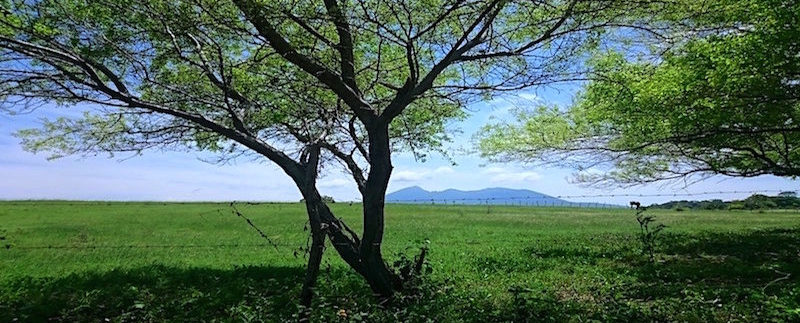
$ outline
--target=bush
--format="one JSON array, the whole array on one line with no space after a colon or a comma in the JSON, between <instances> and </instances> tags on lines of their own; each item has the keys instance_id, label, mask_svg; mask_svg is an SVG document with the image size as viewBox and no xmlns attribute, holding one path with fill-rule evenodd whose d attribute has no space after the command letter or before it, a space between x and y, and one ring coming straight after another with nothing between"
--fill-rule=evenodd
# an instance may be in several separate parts
<instances>
[{"instance_id":1,"label":"bush","mask_svg":"<svg viewBox=\"0 0 800 323\"><path fill-rule=\"evenodd\" d=\"M323 202L331 204L336 203L336 202L333 197L325 195L326 196L322 196L322 200ZM298 202L302 203L305 203L305 199L302 199Z\"/></svg>"}]
</instances>

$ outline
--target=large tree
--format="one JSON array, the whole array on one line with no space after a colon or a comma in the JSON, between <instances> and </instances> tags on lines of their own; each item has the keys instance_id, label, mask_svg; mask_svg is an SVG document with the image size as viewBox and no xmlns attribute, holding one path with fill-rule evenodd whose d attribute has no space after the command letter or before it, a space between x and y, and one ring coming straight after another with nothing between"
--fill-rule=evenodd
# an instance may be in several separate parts
<instances>
[{"instance_id":1,"label":"large tree","mask_svg":"<svg viewBox=\"0 0 800 323\"><path fill-rule=\"evenodd\" d=\"M352 1L330 0L161 0L139 1L105 0L2 0L0 19L0 95L5 109L16 111L51 103L88 110L83 118L50 120L41 127L19 133L28 150L50 152L55 156L83 153L139 151L154 147L211 150L228 159L247 152L260 155L279 166L294 182L305 200L313 239L306 287L313 286L326 237L344 261L362 276L376 294L385 297L402 288L402 280L386 264L381 253L384 228L384 198L392 170L391 153L404 148L420 153L441 148L445 120L460 116L466 103L498 91L511 91L574 77L582 72L582 64L574 64L588 48L598 46L603 32L610 28L630 28L631 33L660 29L650 14L671 7L665 2L615 1L448 0ZM363 195L363 232L356 234L324 204L315 184L321 165L344 165ZM304 289L304 299L310 299L310 287Z\"/></svg>"},{"instance_id":2,"label":"large tree","mask_svg":"<svg viewBox=\"0 0 800 323\"><path fill-rule=\"evenodd\" d=\"M715 174L742 177L749 177L767 174L794 178L800 175L800 40L800 4L796 1L755 0L751 1L716 1L717 11L690 19L689 23L721 26L725 28L695 33L674 35L669 47L656 47L658 55L637 56L614 51L598 53L592 63L594 74L571 107L565 111L557 107L542 107L520 110L517 120L497 122L486 126L480 136L479 147L484 156L494 159L552 163L572 166L579 170L577 179L592 184L615 184L630 185L655 181L706 177Z\"/></svg>"}]
</instances>

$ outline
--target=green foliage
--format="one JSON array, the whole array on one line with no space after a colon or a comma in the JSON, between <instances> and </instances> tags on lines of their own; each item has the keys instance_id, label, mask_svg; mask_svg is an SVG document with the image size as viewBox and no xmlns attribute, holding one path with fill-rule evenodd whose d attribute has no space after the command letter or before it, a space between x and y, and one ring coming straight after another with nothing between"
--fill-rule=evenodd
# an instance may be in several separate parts
<instances>
[{"instance_id":1,"label":"green foliage","mask_svg":"<svg viewBox=\"0 0 800 323\"><path fill-rule=\"evenodd\" d=\"M777 196L769 196L758 194L754 194L743 200L723 201L718 199L702 201L672 201L664 203L651 205L650 208L671 209L683 208L701 210L723 210L727 209L736 210L754 210L758 209L762 210L775 209L800 209L800 198L787 194L780 194Z\"/></svg>"},{"instance_id":2,"label":"green foliage","mask_svg":"<svg viewBox=\"0 0 800 323\"><path fill-rule=\"evenodd\" d=\"M636 220L639 225L639 239L642 245L642 254L647 255L650 262L655 263L655 254L658 240L662 232L666 227L663 223L656 224L656 217L646 212L648 208L636 208ZM654 223L655 225L651 227Z\"/></svg>"},{"instance_id":3,"label":"green foliage","mask_svg":"<svg viewBox=\"0 0 800 323\"><path fill-rule=\"evenodd\" d=\"M328 204L336 203L335 199L333 197L325 195L322 196L322 201ZM302 199L298 202L301 203L305 203L305 199Z\"/></svg>"},{"instance_id":4,"label":"green foliage","mask_svg":"<svg viewBox=\"0 0 800 323\"><path fill-rule=\"evenodd\" d=\"M248 31L252 26L241 18L240 10L230 1L205 0L192 3L180 1L82 1L78 0L29 2L13 0L3 0L0 18L0 34L47 47L59 46L108 69L120 78L129 90L143 101L157 103L178 111L193 113L232 128L233 122L226 108L233 109L251 134L263 135L265 141L279 140L282 144L303 145L286 128L299 129L300 135L312 137L328 134L326 140L335 143L351 139L346 126L354 113L317 80L268 49ZM67 106L83 103L109 106L73 120L46 120L43 128L17 132L27 150L50 153L52 158L81 153L140 151L151 148L208 150L228 157L237 146L231 139L180 118L153 114L142 109L129 109L112 99L77 82L54 83L44 79L27 80L7 71L1 74L0 98L17 95L32 99L34 104L54 102ZM420 96L391 126L395 150L409 150L423 158L427 152L444 152L443 144L450 139L450 121L463 118L462 104L442 95ZM405 79L406 49L387 46L374 32L356 28L354 37L359 41L355 49L359 73L356 77L366 91L363 96L381 110L395 92L384 85L401 84ZM299 50L334 70L338 69L335 47L311 51L318 39L288 23L276 25ZM291 2L264 2L265 11L283 12L283 8L293 8L293 14L311 21L322 35L336 40L336 31L331 24L314 21L322 3L314 1ZM31 72L53 72L46 62L10 56ZM247 103L232 100L214 81L213 76L246 98ZM19 102L12 100L0 103L9 111L25 110ZM376 65L387 71L376 76L369 72ZM385 7L376 14L397 19ZM441 1L424 1L423 7L442 5ZM438 85L456 78L452 75L437 80ZM419 14L417 24L433 17ZM447 28L463 28L449 20ZM361 126L356 128L358 137L365 137Z\"/></svg>"},{"instance_id":5,"label":"green foliage","mask_svg":"<svg viewBox=\"0 0 800 323\"><path fill-rule=\"evenodd\" d=\"M310 138L322 137L345 153L356 147L353 142L366 142L366 124L354 115L360 108L378 116L397 103L403 112L391 121L392 148L410 151L423 160L430 151L446 153L443 146L451 137L451 121L463 118L466 104L495 95L494 91L530 87L574 77L583 72L584 60L597 49L612 42L608 32L626 25L644 29L659 25L663 19L678 19L685 7L699 10L704 6L685 0L674 6L637 1L551 1L543 4L524 0L492 1L418 0L390 1L336 1L338 9L327 8L325 1L236 1L202 0L197 1L47 0L39 1L3 0L0 20L1 46L11 59L1 64L15 67L1 73L0 97L22 96L35 105L53 102L71 106L80 103L106 106L100 117L108 120L126 110L126 128L108 137L121 144L83 145L76 140L49 146L52 139L71 134L68 127L56 127L57 132L20 132L30 150L54 153L54 157L83 152L96 153L109 149L140 150L158 147L210 150L229 157L237 147L229 136L220 136L217 131L138 103L148 103L199 116L229 128L246 129L261 141L283 147L299 148ZM290 60L272 41L256 35L254 17L262 18L305 64ZM338 16L329 10L340 11L350 27L346 38L337 31ZM330 82L353 88L356 103ZM59 49L59 54L23 49L38 46ZM328 82L318 78L320 70L329 71L336 80ZM347 38L352 39L352 55L343 52ZM17 111L22 105L9 100L7 108ZM136 104L120 99L129 95L136 99ZM352 134L349 130L353 120L359 119ZM131 115L148 122L131 122ZM100 133L109 125L98 124ZM64 57L78 57L78 63ZM26 77L46 74L52 77Z\"/></svg>"},{"instance_id":6,"label":"green foliage","mask_svg":"<svg viewBox=\"0 0 800 323\"><path fill-rule=\"evenodd\" d=\"M498 160L551 161L573 166L580 171L593 167L613 170L603 174L588 172L579 174L578 179L589 182L602 181L630 184L709 173L742 176L769 174L792 177L800 174L800 81L797 74L800 62L796 55L800 50L800 35L794 26L800 25L797 1L713 1L720 10L698 15L697 25L719 23L729 27L715 33L700 33L698 37L688 37L656 59L639 58L626 52L613 51L597 53L591 64L598 77L587 84L568 113L547 107L521 114L518 121L489 125L483 131L479 148L485 156Z\"/></svg>"},{"instance_id":7,"label":"green foliage","mask_svg":"<svg viewBox=\"0 0 800 323\"><path fill-rule=\"evenodd\" d=\"M490 217L481 206L389 205L387 226L393 228L383 250L390 260L411 265L422 241L431 240L427 268L432 269L414 286L416 292L387 308L378 307L365 283L328 249L324 259L312 321L425 322L481 322L593 320L600 321L797 321L800 265L796 252L800 241L800 216L795 212L696 211L688 213L652 209L648 210L670 229L661 234L656 251L660 260L656 265L642 259L637 240L638 224L631 219L631 210L558 208L494 207ZM304 205L289 203L241 205L239 209L279 245L277 252L244 222L229 213L227 203L125 203L52 201L12 202L0 202L0 231L11 248L0 250L0 321L98 321L190 321L199 318L209 321L288 321L298 313L297 302L305 260L293 257L290 251L306 243L307 233L303 231ZM352 224L362 215L359 207L338 203L330 207ZM786 275L776 272L791 273L790 277L767 286L769 282Z\"/></svg>"}]
</instances>

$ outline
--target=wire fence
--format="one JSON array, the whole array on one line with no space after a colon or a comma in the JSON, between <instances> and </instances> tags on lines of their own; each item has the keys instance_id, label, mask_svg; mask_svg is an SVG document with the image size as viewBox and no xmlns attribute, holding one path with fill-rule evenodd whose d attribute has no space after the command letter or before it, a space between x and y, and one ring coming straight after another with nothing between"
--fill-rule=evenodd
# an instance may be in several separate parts
<instances>
[{"instance_id":1,"label":"wire fence","mask_svg":"<svg viewBox=\"0 0 800 323\"><path fill-rule=\"evenodd\" d=\"M226 244L141 244L119 245L24 245L20 246L10 244L4 245L2 249L28 250L62 250L67 249L96 250L112 249L116 250L133 249L201 249L252 248L274 247L279 246L290 247L294 247L294 244L272 244L242 243L230 243Z\"/></svg>"},{"instance_id":2,"label":"wire fence","mask_svg":"<svg viewBox=\"0 0 800 323\"><path fill-rule=\"evenodd\" d=\"M242 219L263 238L266 243L228 243L206 244L151 244L95 245L72 244L68 245L14 245L8 238L4 231L0 228L0 251L12 249L16 250L73 249L89 250L98 249L179 249L252 248L271 247L277 250L279 246L295 248L296 244L290 244L274 241L259 228L236 206L276 206L281 210L284 206L293 207L300 204L296 202L275 202L257 201L235 202L146 202L70 201L30 200L32 201L2 201L0 208L11 205L28 206L39 204L88 207L97 206L111 206L129 204L158 205L190 205L211 204L225 207L193 214L205 219L205 215L213 214L234 216ZM491 214L495 206L509 206L620 209L640 206L639 201L630 201L627 205L611 203L597 202L597 200L622 197L631 198L663 197L684 198L692 198L738 194L761 194L766 195L785 192L788 190L741 190L674 193L620 193L565 195L530 195L499 197L431 198L433 199L387 199L387 203L415 205L466 206L485 207L486 213ZM360 200L334 203L338 205L345 204L351 207L360 207ZM576 199L594 199L594 201L569 201Z\"/></svg>"},{"instance_id":3,"label":"wire fence","mask_svg":"<svg viewBox=\"0 0 800 323\"><path fill-rule=\"evenodd\" d=\"M543 206L586 207L616 208L629 206L618 203L597 201L598 200L623 197L630 198L671 197L677 198L696 197L706 197L716 195L751 194L762 194L766 195L784 192L788 190L770 189L763 190L741 190L670 193L617 193L595 194L557 195L547 195L543 194L495 197L473 197L423 198L407 199L387 198L386 203L410 204L479 205L491 204L500 205ZM123 204L162 205L230 204L230 201L178 201L174 202L168 201L163 202L143 201L82 201L60 200L13 200L11 201L1 201L0 207L4 205L29 205L33 203L39 203L51 205L79 206L90 205L100 205L111 206ZM281 206L298 204L298 202L288 201L235 201L236 205L270 205ZM358 199L348 201L340 201L334 204L356 205L362 203ZM592 201L569 201L577 199L596 199Z\"/></svg>"},{"instance_id":4,"label":"wire fence","mask_svg":"<svg viewBox=\"0 0 800 323\"><path fill-rule=\"evenodd\" d=\"M670 197L678 198L743 194L766 194L785 192L787 190L771 190L755 190L747 191L739 190L672 193L620 193L565 195L543 195L545 194L515 196L493 197L438 198L398 199L387 199L387 203L416 204L469 205L495 205L547 207L568 207L591 208L626 208L631 204L623 204L592 201L569 201L577 199L604 199L624 197L631 198ZM638 201L629 201L633 202L638 203Z\"/></svg>"}]
</instances>

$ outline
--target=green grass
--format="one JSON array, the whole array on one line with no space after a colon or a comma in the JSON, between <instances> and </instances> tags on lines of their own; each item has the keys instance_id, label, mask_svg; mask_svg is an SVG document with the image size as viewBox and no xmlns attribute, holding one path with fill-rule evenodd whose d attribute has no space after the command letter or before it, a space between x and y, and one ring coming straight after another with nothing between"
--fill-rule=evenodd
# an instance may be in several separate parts
<instances>
[{"instance_id":1,"label":"green grass","mask_svg":"<svg viewBox=\"0 0 800 323\"><path fill-rule=\"evenodd\" d=\"M328 249L313 313L314 320L432 321L800 321L800 212L670 211L648 211L668 227L657 243L657 263L649 263L637 239L638 226L630 210L504 207L467 206L389 205L384 251L389 261L414 252L429 239L431 275L425 277L417 296L400 299L393 307L379 309L360 280ZM293 255L306 241L304 206L297 204L238 205L241 212L252 219L276 244L276 248L260 237L244 220L233 215L227 204L51 202L0 202L0 312L0 321L96 321L108 318L113 321L286 321L295 315L304 262L302 254ZM359 207L337 203L332 208L358 231ZM348 317L337 315L342 308Z\"/></svg>"}]
</instances>

